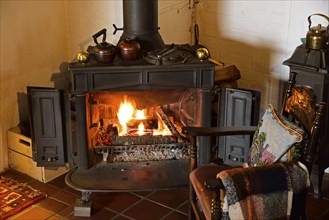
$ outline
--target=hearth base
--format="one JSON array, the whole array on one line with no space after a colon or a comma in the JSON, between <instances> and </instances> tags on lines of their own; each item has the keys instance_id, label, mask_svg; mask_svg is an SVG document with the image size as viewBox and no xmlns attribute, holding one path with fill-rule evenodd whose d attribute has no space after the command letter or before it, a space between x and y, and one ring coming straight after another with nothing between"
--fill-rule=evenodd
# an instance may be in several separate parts
<instances>
[{"instance_id":1,"label":"hearth base","mask_svg":"<svg viewBox=\"0 0 329 220\"><path fill-rule=\"evenodd\" d=\"M183 188L187 187L188 181L188 159L181 159L179 160L149 161L143 162L121 163L101 163L87 170L73 170L68 173L65 180L66 184L72 188L82 192L107 192L130 191L142 191L167 190L177 188Z\"/></svg>"},{"instance_id":2,"label":"hearth base","mask_svg":"<svg viewBox=\"0 0 329 220\"><path fill-rule=\"evenodd\" d=\"M91 199L91 194L94 192L122 192L143 191L168 190L178 188L187 188L188 182L188 159L180 159L178 160L148 161L143 162L121 163L101 163L87 170L71 170L66 176L65 181L68 186L82 193L82 197L76 201L74 209L74 216L90 217L92 208L93 201Z\"/></svg>"}]
</instances>

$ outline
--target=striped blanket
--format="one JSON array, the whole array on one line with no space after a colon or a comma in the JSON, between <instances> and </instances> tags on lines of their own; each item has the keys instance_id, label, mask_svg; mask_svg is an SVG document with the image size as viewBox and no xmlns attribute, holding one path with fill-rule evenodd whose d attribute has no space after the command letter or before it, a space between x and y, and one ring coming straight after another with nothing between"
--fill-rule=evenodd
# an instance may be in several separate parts
<instances>
[{"instance_id":1,"label":"striped blanket","mask_svg":"<svg viewBox=\"0 0 329 220\"><path fill-rule=\"evenodd\" d=\"M303 199L301 200L310 184L307 168L302 163L278 163L270 166L255 167L241 168L237 168L220 172L217 177L222 179L225 190L224 200L222 209L223 213L222 218L235 220L236 219L290 219L295 211L300 211L303 206ZM298 210L293 210L292 206Z\"/></svg>"}]
</instances>

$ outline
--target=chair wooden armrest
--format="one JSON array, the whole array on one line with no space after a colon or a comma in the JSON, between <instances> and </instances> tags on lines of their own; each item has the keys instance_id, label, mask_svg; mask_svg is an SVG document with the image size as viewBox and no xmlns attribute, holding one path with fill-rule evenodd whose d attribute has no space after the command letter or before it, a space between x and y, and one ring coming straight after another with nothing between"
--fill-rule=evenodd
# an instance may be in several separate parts
<instances>
[{"instance_id":1,"label":"chair wooden armrest","mask_svg":"<svg viewBox=\"0 0 329 220\"><path fill-rule=\"evenodd\" d=\"M252 135L256 132L257 126L244 126L224 127L193 127L185 126L187 127L183 127L182 132L183 133L187 135L194 136L218 136L237 135Z\"/></svg>"},{"instance_id":2,"label":"chair wooden armrest","mask_svg":"<svg viewBox=\"0 0 329 220\"><path fill-rule=\"evenodd\" d=\"M224 186L222 180L219 178L210 178L209 180L208 178L205 182L206 189L212 191L223 189L224 189Z\"/></svg>"}]
</instances>

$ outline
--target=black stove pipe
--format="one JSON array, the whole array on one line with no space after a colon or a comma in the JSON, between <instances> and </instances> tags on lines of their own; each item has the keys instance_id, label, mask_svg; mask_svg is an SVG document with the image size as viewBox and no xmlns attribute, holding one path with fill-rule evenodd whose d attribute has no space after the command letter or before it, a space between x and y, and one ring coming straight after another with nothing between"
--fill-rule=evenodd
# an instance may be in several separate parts
<instances>
[{"instance_id":1,"label":"black stove pipe","mask_svg":"<svg viewBox=\"0 0 329 220\"><path fill-rule=\"evenodd\" d=\"M123 33L120 39L120 41L124 40L128 38L134 38L138 40L141 45L141 49L145 51L149 51L160 48L163 48L165 45L158 31L158 0L123 0L123 21L124 25L123 28L116 28L115 32L118 30L123 30Z\"/></svg>"}]
</instances>

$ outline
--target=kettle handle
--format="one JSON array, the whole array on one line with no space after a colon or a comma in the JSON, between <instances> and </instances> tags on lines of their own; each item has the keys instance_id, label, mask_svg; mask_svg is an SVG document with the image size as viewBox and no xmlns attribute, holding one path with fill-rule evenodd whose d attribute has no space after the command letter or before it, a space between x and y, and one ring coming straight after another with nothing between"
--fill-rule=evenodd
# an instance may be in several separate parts
<instances>
[{"instance_id":1,"label":"kettle handle","mask_svg":"<svg viewBox=\"0 0 329 220\"><path fill-rule=\"evenodd\" d=\"M103 35L102 42L102 43L106 41L106 30L107 32L106 28L105 28L101 30L92 36L94 41L97 45L99 44L97 40L98 37L102 35Z\"/></svg>"},{"instance_id":2,"label":"kettle handle","mask_svg":"<svg viewBox=\"0 0 329 220\"><path fill-rule=\"evenodd\" d=\"M329 24L329 17L328 17L325 15L318 13L317 13L310 15L308 18L309 26L309 30L311 30L311 16L317 15L322 17L326 19L328 22Z\"/></svg>"}]
</instances>

